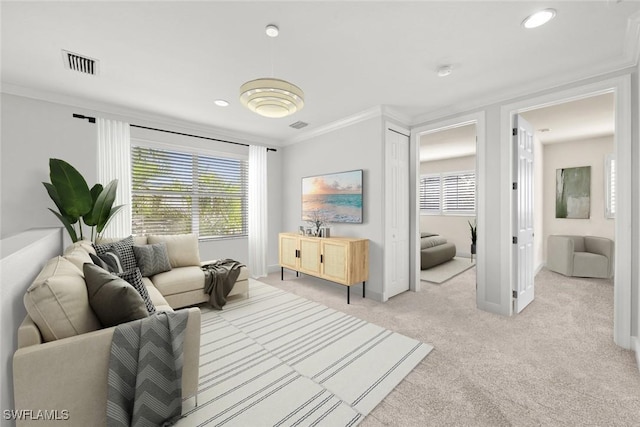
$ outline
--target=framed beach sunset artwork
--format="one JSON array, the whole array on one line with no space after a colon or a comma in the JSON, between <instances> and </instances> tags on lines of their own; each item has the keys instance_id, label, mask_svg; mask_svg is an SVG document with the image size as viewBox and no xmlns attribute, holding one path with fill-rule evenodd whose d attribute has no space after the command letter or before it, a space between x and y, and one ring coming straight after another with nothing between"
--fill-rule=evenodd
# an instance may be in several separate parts
<instances>
[{"instance_id":1,"label":"framed beach sunset artwork","mask_svg":"<svg viewBox=\"0 0 640 427\"><path fill-rule=\"evenodd\" d=\"M363 169L344 172L306 177L302 178L302 220L307 221L316 216L322 217L325 222L338 223L363 223L363 194L362 190L363 176Z\"/></svg>"}]
</instances>

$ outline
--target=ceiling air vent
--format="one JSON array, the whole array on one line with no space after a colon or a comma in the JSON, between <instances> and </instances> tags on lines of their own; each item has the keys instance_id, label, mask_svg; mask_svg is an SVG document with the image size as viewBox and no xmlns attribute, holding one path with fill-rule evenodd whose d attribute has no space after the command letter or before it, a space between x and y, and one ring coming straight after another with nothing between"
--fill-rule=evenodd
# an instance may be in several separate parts
<instances>
[{"instance_id":1,"label":"ceiling air vent","mask_svg":"<svg viewBox=\"0 0 640 427\"><path fill-rule=\"evenodd\" d=\"M98 74L98 60L97 60L84 56L64 50L62 50L63 59L65 68L83 73L85 74L96 75Z\"/></svg>"},{"instance_id":2,"label":"ceiling air vent","mask_svg":"<svg viewBox=\"0 0 640 427\"><path fill-rule=\"evenodd\" d=\"M295 129L300 129L305 127L308 126L308 123L302 121L298 121L296 122L289 125L289 126Z\"/></svg>"}]
</instances>

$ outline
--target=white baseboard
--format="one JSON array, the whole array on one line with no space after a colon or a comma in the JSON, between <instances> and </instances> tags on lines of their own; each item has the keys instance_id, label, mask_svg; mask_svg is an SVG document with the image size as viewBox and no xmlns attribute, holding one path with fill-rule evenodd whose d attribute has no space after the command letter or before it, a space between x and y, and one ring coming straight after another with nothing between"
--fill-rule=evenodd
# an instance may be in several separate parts
<instances>
[{"instance_id":1,"label":"white baseboard","mask_svg":"<svg viewBox=\"0 0 640 427\"><path fill-rule=\"evenodd\" d=\"M631 336L631 349L635 351L635 354L637 365L640 372L640 337L635 336Z\"/></svg>"}]
</instances>

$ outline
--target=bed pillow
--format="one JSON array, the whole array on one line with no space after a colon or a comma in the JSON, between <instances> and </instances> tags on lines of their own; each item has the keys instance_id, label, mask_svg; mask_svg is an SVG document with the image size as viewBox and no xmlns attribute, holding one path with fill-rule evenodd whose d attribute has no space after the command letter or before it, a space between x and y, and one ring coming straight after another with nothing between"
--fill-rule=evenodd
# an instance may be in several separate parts
<instances>
[{"instance_id":1,"label":"bed pillow","mask_svg":"<svg viewBox=\"0 0 640 427\"><path fill-rule=\"evenodd\" d=\"M421 241L421 249L425 249L441 245L447 243L447 239L436 235L437 236L433 236L422 238Z\"/></svg>"}]
</instances>

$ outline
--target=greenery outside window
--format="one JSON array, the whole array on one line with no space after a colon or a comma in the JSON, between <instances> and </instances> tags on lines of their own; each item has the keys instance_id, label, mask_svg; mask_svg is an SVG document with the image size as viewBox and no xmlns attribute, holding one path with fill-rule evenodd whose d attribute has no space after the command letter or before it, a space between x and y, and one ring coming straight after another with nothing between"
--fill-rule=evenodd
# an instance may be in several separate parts
<instances>
[{"instance_id":1,"label":"greenery outside window","mask_svg":"<svg viewBox=\"0 0 640 427\"><path fill-rule=\"evenodd\" d=\"M202 154L132 145L132 230L135 235L194 233L201 239L247 236L248 227L248 161L240 159L219 157Z\"/></svg>"},{"instance_id":2,"label":"greenery outside window","mask_svg":"<svg viewBox=\"0 0 640 427\"><path fill-rule=\"evenodd\" d=\"M422 214L433 215L475 215L475 195L476 191L475 176L475 171L459 171L436 174L422 175L420 181L420 208Z\"/></svg>"}]
</instances>

